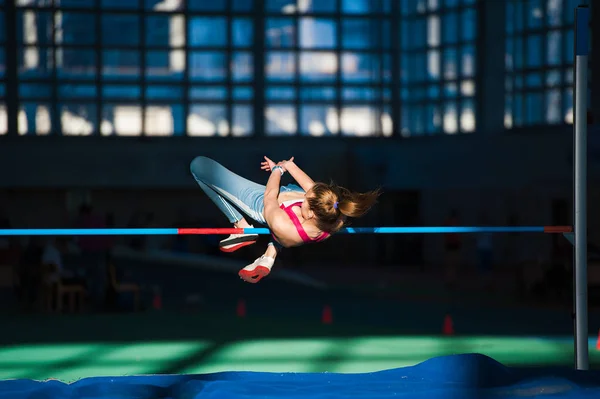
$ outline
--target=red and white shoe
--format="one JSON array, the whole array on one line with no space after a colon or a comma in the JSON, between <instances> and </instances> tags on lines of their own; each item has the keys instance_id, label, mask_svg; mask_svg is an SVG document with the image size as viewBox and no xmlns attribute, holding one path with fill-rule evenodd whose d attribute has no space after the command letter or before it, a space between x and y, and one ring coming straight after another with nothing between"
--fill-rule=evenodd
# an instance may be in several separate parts
<instances>
[{"instance_id":1,"label":"red and white shoe","mask_svg":"<svg viewBox=\"0 0 600 399\"><path fill-rule=\"evenodd\" d=\"M267 276L270 272L276 259L262 255L251 264L247 266L240 270L238 274L240 278L247 282L254 283L259 282L262 278Z\"/></svg>"},{"instance_id":2,"label":"red and white shoe","mask_svg":"<svg viewBox=\"0 0 600 399\"><path fill-rule=\"evenodd\" d=\"M228 253L236 251L241 248L246 246L251 245L256 243L258 239L258 234L231 234L230 236L220 241L219 247L222 252L228 252Z\"/></svg>"}]
</instances>

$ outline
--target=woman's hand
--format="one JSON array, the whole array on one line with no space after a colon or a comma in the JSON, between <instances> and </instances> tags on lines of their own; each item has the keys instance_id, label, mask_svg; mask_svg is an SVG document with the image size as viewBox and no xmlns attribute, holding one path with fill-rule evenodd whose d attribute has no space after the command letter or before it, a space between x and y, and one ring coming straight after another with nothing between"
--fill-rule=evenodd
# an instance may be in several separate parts
<instances>
[{"instance_id":1,"label":"woman's hand","mask_svg":"<svg viewBox=\"0 0 600 399\"><path fill-rule=\"evenodd\" d=\"M287 171L286 164L286 163L291 162L293 162L294 158L293 156L288 160L280 161L277 165L277 166L281 166L284 170L285 171Z\"/></svg>"},{"instance_id":2,"label":"woman's hand","mask_svg":"<svg viewBox=\"0 0 600 399\"><path fill-rule=\"evenodd\" d=\"M265 156L264 157L265 161L261 162L261 169L266 171L267 172L271 172L272 168L277 165L272 161L272 160Z\"/></svg>"}]
</instances>

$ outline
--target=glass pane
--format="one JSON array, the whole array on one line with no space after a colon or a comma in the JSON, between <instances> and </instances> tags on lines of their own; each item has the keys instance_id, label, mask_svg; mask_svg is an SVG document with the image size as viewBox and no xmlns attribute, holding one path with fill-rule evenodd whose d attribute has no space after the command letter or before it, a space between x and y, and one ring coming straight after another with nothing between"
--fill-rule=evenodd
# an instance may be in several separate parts
<instances>
[{"instance_id":1,"label":"glass pane","mask_svg":"<svg viewBox=\"0 0 600 399\"><path fill-rule=\"evenodd\" d=\"M5 20L4 13L1 9L0 11L0 27L5 27ZM2 43L6 40L6 36L5 34L6 29L0 29L0 43Z\"/></svg>"},{"instance_id":2,"label":"glass pane","mask_svg":"<svg viewBox=\"0 0 600 399\"><path fill-rule=\"evenodd\" d=\"M53 28L52 13L45 11L23 10L18 10L16 24L17 32L17 42L32 45L51 45L53 40L52 35Z\"/></svg>"},{"instance_id":3,"label":"glass pane","mask_svg":"<svg viewBox=\"0 0 600 399\"><path fill-rule=\"evenodd\" d=\"M102 52L102 57L103 66L102 73L105 78L119 79L128 80L137 78L141 75L140 66L140 52L131 50L106 50Z\"/></svg>"},{"instance_id":4,"label":"glass pane","mask_svg":"<svg viewBox=\"0 0 600 399\"><path fill-rule=\"evenodd\" d=\"M87 99L93 99L97 96L97 92L96 85L92 84L72 84L64 83L59 85L58 90L58 96L63 98L78 99L76 98Z\"/></svg>"},{"instance_id":5,"label":"glass pane","mask_svg":"<svg viewBox=\"0 0 600 399\"><path fill-rule=\"evenodd\" d=\"M378 82L381 78L381 60L377 55L371 54L350 53L346 52L342 54L342 77L345 82Z\"/></svg>"},{"instance_id":6,"label":"glass pane","mask_svg":"<svg viewBox=\"0 0 600 399\"><path fill-rule=\"evenodd\" d=\"M227 0L187 0L187 6L189 10L196 11L209 11L213 12L226 10Z\"/></svg>"},{"instance_id":7,"label":"glass pane","mask_svg":"<svg viewBox=\"0 0 600 399\"><path fill-rule=\"evenodd\" d=\"M53 68L53 63L52 50L49 48L41 48L30 46L31 47L19 48L18 51L18 72L20 78L47 78L51 76Z\"/></svg>"},{"instance_id":8,"label":"glass pane","mask_svg":"<svg viewBox=\"0 0 600 399\"><path fill-rule=\"evenodd\" d=\"M188 22L188 41L191 46L218 47L227 46L227 22L226 18L220 17L191 17Z\"/></svg>"},{"instance_id":9,"label":"glass pane","mask_svg":"<svg viewBox=\"0 0 600 399\"><path fill-rule=\"evenodd\" d=\"M24 98L46 98L52 96L52 88L50 84L46 83L21 83L18 87L18 93L19 97Z\"/></svg>"},{"instance_id":10,"label":"glass pane","mask_svg":"<svg viewBox=\"0 0 600 399\"><path fill-rule=\"evenodd\" d=\"M561 31L555 31L547 33L547 51L546 60L549 65L558 65L562 62L561 49Z\"/></svg>"},{"instance_id":11,"label":"glass pane","mask_svg":"<svg viewBox=\"0 0 600 399\"><path fill-rule=\"evenodd\" d=\"M265 8L268 12L289 13L293 13L297 10L296 6L297 0L265 0Z\"/></svg>"},{"instance_id":12,"label":"glass pane","mask_svg":"<svg viewBox=\"0 0 600 399\"><path fill-rule=\"evenodd\" d=\"M296 89L293 87L269 87L266 91L266 100L295 100L296 96Z\"/></svg>"},{"instance_id":13,"label":"glass pane","mask_svg":"<svg viewBox=\"0 0 600 399\"><path fill-rule=\"evenodd\" d=\"M546 91L546 115L545 122L551 124L558 124L562 122L561 107L561 94L560 90L555 89Z\"/></svg>"},{"instance_id":14,"label":"glass pane","mask_svg":"<svg viewBox=\"0 0 600 399\"><path fill-rule=\"evenodd\" d=\"M273 136L286 135L294 135L297 131L297 124L296 107L289 105L267 105L265 109L265 115L266 133Z\"/></svg>"},{"instance_id":15,"label":"glass pane","mask_svg":"<svg viewBox=\"0 0 600 399\"><path fill-rule=\"evenodd\" d=\"M449 102L444 105L443 118L443 131L447 134L453 134L457 133L458 129L458 119L457 104L454 102Z\"/></svg>"},{"instance_id":16,"label":"glass pane","mask_svg":"<svg viewBox=\"0 0 600 399\"><path fill-rule=\"evenodd\" d=\"M139 0L101 0L100 4L102 8L125 9L139 9Z\"/></svg>"},{"instance_id":17,"label":"glass pane","mask_svg":"<svg viewBox=\"0 0 600 399\"><path fill-rule=\"evenodd\" d=\"M139 86L135 85L102 85L102 96L108 99L121 100L127 99L138 100L141 96L141 90Z\"/></svg>"},{"instance_id":18,"label":"glass pane","mask_svg":"<svg viewBox=\"0 0 600 399\"><path fill-rule=\"evenodd\" d=\"M146 98L151 101L154 100L176 100L180 99L184 97L184 91L183 87L179 86L171 85L153 85L146 87Z\"/></svg>"},{"instance_id":19,"label":"glass pane","mask_svg":"<svg viewBox=\"0 0 600 399\"><path fill-rule=\"evenodd\" d=\"M542 122L543 112L543 107L544 105L542 93L526 93L526 124L538 124Z\"/></svg>"},{"instance_id":20,"label":"glass pane","mask_svg":"<svg viewBox=\"0 0 600 399\"><path fill-rule=\"evenodd\" d=\"M90 45L96 43L96 16L92 14L82 13L62 12L59 14L55 14L55 43L60 44Z\"/></svg>"},{"instance_id":21,"label":"glass pane","mask_svg":"<svg viewBox=\"0 0 600 399\"><path fill-rule=\"evenodd\" d=\"M401 49L404 50L409 50L414 46L414 42L411 35L412 29L412 24L410 20L402 20L401 23L401 33L400 31Z\"/></svg>"},{"instance_id":22,"label":"glass pane","mask_svg":"<svg viewBox=\"0 0 600 399\"><path fill-rule=\"evenodd\" d=\"M429 50L427 56L427 74L430 80L435 80L439 79L440 75L440 54L439 50Z\"/></svg>"},{"instance_id":23,"label":"glass pane","mask_svg":"<svg viewBox=\"0 0 600 399\"><path fill-rule=\"evenodd\" d=\"M527 39L527 65L530 67L537 67L541 66L542 60L542 35L530 35Z\"/></svg>"},{"instance_id":24,"label":"glass pane","mask_svg":"<svg viewBox=\"0 0 600 399\"><path fill-rule=\"evenodd\" d=\"M6 94L5 87L4 83L1 83L0 81L0 98L6 97L5 96Z\"/></svg>"},{"instance_id":25,"label":"glass pane","mask_svg":"<svg viewBox=\"0 0 600 399\"><path fill-rule=\"evenodd\" d=\"M254 66L252 53L234 53L232 57L231 63L231 67L232 79L236 82L246 82L252 80L254 75L253 70Z\"/></svg>"},{"instance_id":26,"label":"glass pane","mask_svg":"<svg viewBox=\"0 0 600 399\"><path fill-rule=\"evenodd\" d=\"M369 49L389 46L389 25L387 21L383 22L379 20L369 19L347 19L342 21L342 47L349 49ZM383 29L385 25L388 29Z\"/></svg>"},{"instance_id":27,"label":"glass pane","mask_svg":"<svg viewBox=\"0 0 600 399\"><path fill-rule=\"evenodd\" d=\"M253 10L254 6L254 1L252 0L232 0L232 7L234 11L241 12L247 12Z\"/></svg>"},{"instance_id":28,"label":"glass pane","mask_svg":"<svg viewBox=\"0 0 600 399\"><path fill-rule=\"evenodd\" d=\"M444 96L447 98L456 98L458 94L458 87L456 83L453 82L444 84Z\"/></svg>"},{"instance_id":29,"label":"glass pane","mask_svg":"<svg viewBox=\"0 0 600 399\"><path fill-rule=\"evenodd\" d=\"M333 53L318 52L318 53L303 52L300 56L300 75L302 80L309 81L332 81L336 79L337 75L337 55Z\"/></svg>"},{"instance_id":30,"label":"glass pane","mask_svg":"<svg viewBox=\"0 0 600 399\"><path fill-rule=\"evenodd\" d=\"M440 45L440 36L441 32L440 25L440 15L432 15L427 18L427 44L432 47Z\"/></svg>"},{"instance_id":31,"label":"glass pane","mask_svg":"<svg viewBox=\"0 0 600 399\"><path fill-rule=\"evenodd\" d=\"M232 37L233 45L237 47L250 47L253 43L253 24L252 19L248 18L237 18L233 20L232 27Z\"/></svg>"},{"instance_id":32,"label":"glass pane","mask_svg":"<svg viewBox=\"0 0 600 399\"><path fill-rule=\"evenodd\" d=\"M296 27L293 19L289 18L268 18L265 27L265 43L266 47L281 48L294 47L296 44Z\"/></svg>"},{"instance_id":33,"label":"glass pane","mask_svg":"<svg viewBox=\"0 0 600 399\"><path fill-rule=\"evenodd\" d=\"M458 14L453 12L448 14L444 15L442 21L442 29L443 33L442 38L444 43L456 43L458 40Z\"/></svg>"},{"instance_id":34,"label":"glass pane","mask_svg":"<svg viewBox=\"0 0 600 399\"><path fill-rule=\"evenodd\" d=\"M289 52L271 52L267 54L266 67L266 79L273 81L287 81L294 80L296 71L295 53Z\"/></svg>"},{"instance_id":35,"label":"glass pane","mask_svg":"<svg viewBox=\"0 0 600 399\"><path fill-rule=\"evenodd\" d=\"M523 105L524 103L523 98L523 94L518 92L515 96L515 100L513 116L513 126L522 126L523 124Z\"/></svg>"},{"instance_id":36,"label":"glass pane","mask_svg":"<svg viewBox=\"0 0 600 399\"><path fill-rule=\"evenodd\" d=\"M142 107L136 104L104 104L102 110L102 121L100 127L101 135L106 136L112 135L125 136L140 136L142 132Z\"/></svg>"},{"instance_id":37,"label":"glass pane","mask_svg":"<svg viewBox=\"0 0 600 399\"><path fill-rule=\"evenodd\" d=\"M462 13L462 41L471 41L475 39L477 30L477 15L476 11L472 8L466 8Z\"/></svg>"},{"instance_id":38,"label":"glass pane","mask_svg":"<svg viewBox=\"0 0 600 399\"><path fill-rule=\"evenodd\" d=\"M476 126L475 109L475 102L471 99L467 99L462 102L460 121L460 128L462 132L470 133L475 131Z\"/></svg>"},{"instance_id":39,"label":"glass pane","mask_svg":"<svg viewBox=\"0 0 600 399\"><path fill-rule=\"evenodd\" d=\"M57 77L65 79L93 79L96 75L96 52L93 50L56 48L57 68Z\"/></svg>"},{"instance_id":40,"label":"glass pane","mask_svg":"<svg viewBox=\"0 0 600 399\"><path fill-rule=\"evenodd\" d=\"M229 135L229 124L227 120L226 105L202 104L191 105L187 120L187 125L188 135L193 136L225 136Z\"/></svg>"},{"instance_id":41,"label":"glass pane","mask_svg":"<svg viewBox=\"0 0 600 399\"><path fill-rule=\"evenodd\" d=\"M51 105L47 103L22 102L19 108L18 123L19 135L25 135L29 134L38 135L47 135L51 133L53 124L52 117Z\"/></svg>"},{"instance_id":42,"label":"glass pane","mask_svg":"<svg viewBox=\"0 0 600 399\"><path fill-rule=\"evenodd\" d=\"M505 32L509 35L513 34L514 28L514 9L513 4L510 0L505 2L506 7L505 22Z\"/></svg>"},{"instance_id":43,"label":"glass pane","mask_svg":"<svg viewBox=\"0 0 600 399\"><path fill-rule=\"evenodd\" d=\"M200 86L198 87L192 87L189 92L190 100L225 100L227 97L227 89L223 87L213 86Z\"/></svg>"},{"instance_id":44,"label":"glass pane","mask_svg":"<svg viewBox=\"0 0 600 399\"><path fill-rule=\"evenodd\" d=\"M342 0L342 13L355 14L382 13L386 13L390 12L390 0Z\"/></svg>"},{"instance_id":45,"label":"glass pane","mask_svg":"<svg viewBox=\"0 0 600 399\"><path fill-rule=\"evenodd\" d=\"M504 119L504 127L508 129L512 128L513 124L512 118L513 110L513 98L510 94L505 97Z\"/></svg>"},{"instance_id":46,"label":"glass pane","mask_svg":"<svg viewBox=\"0 0 600 399\"><path fill-rule=\"evenodd\" d=\"M561 71L559 70L551 70L547 72L546 77L546 85L550 87L560 86L561 84Z\"/></svg>"},{"instance_id":47,"label":"glass pane","mask_svg":"<svg viewBox=\"0 0 600 399\"><path fill-rule=\"evenodd\" d=\"M573 30L568 30L565 35L564 42L565 47L564 48L563 62L569 64L573 63L574 57L574 34Z\"/></svg>"},{"instance_id":48,"label":"glass pane","mask_svg":"<svg viewBox=\"0 0 600 399\"><path fill-rule=\"evenodd\" d=\"M524 39L520 38L516 38L515 41L514 62L515 69L519 69L523 68L524 64Z\"/></svg>"},{"instance_id":49,"label":"glass pane","mask_svg":"<svg viewBox=\"0 0 600 399\"><path fill-rule=\"evenodd\" d=\"M342 108L341 115L341 129L342 135L351 136L371 136L381 132L381 109L377 107L365 105L355 105Z\"/></svg>"},{"instance_id":50,"label":"glass pane","mask_svg":"<svg viewBox=\"0 0 600 399\"><path fill-rule=\"evenodd\" d=\"M466 46L462 48L462 60L461 65L462 71L462 75L468 77L473 77L475 74L475 65L476 61L475 56L475 46Z\"/></svg>"},{"instance_id":51,"label":"glass pane","mask_svg":"<svg viewBox=\"0 0 600 399\"><path fill-rule=\"evenodd\" d=\"M444 78L449 79L457 79L457 65L458 67L457 53L456 49L452 48L444 50L443 58L444 60L443 74Z\"/></svg>"},{"instance_id":52,"label":"glass pane","mask_svg":"<svg viewBox=\"0 0 600 399\"><path fill-rule=\"evenodd\" d=\"M461 95L467 97L471 97L475 95L475 81L473 80L465 80L460 83L460 91Z\"/></svg>"},{"instance_id":53,"label":"glass pane","mask_svg":"<svg viewBox=\"0 0 600 399\"><path fill-rule=\"evenodd\" d=\"M529 2L527 5L527 25L529 29L536 29L542 26L543 19L543 15L542 0L529 0Z\"/></svg>"},{"instance_id":54,"label":"glass pane","mask_svg":"<svg viewBox=\"0 0 600 399\"><path fill-rule=\"evenodd\" d=\"M0 99L0 135L6 135L8 131L8 126L7 113L6 104L2 101Z\"/></svg>"},{"instance_id":55,"label":"glass pane","mask_svg":"<svg viewBox=\"0 0 600 399\"><path fill-rule=\"evenodd\" d=\"M338 112L335 105L307 105L300 108L300 132L304 135L316 136L333 135L339 133L339 125Z\"/></svg>"},{"instance_id":56,"label":"glass pane","mask_svg":"<svg viewBox=\"0 0 600 399\"><path fill-rule=\"evenodd\" d=\"M333 19L315 18L300 18L299 25L299 42L301 48L334 48L337 44L337 24Z\"/></svg>"},{"instance_id":57,"label":"glass pane","mask_svg":"<svg viewBox=\"0 0 600 399\"><path fill-rule=\"evenodd\" d=\"M563 14L562 7L562 0L551 0L546 2L547 6L546 12L547 24L552 27L559 27L562 23L561 18Z\"/></svg>"},{"instance_id":58,"label":"glass pane","mask_svg":"<svg viewBox=\"0 0 600 399\"><path fill-rule=\"evenodd\" d=\"M253 130L253 110L252 106L248 105L234 105L232 109L232 134L237 137L242 136L248 136L252 134Z\"/></svg>"},{"instance_id":59,"label":"glass pane","mask_svg":"<svg viewBox=\"0 0 600 399\"><path fill-rule=\"evenodd\" d=\"M144 44L151 46L157 46L172 47L185 45L185 37L184 18L180 15L152 15L146 17L145 26L145 33Z\"/></svg>"},{"instance_id":60,"label":"glass pane","mask_svg":"<svg viewBox=\"0 0 600 399\"><path fill-rule=\"evenodd\" d=\"M136 15L128 15L118 14L120 15L102 14L102 46L136 46L141 44L140 35L140 17Z\"/></svg>"},{"instance_id":61,"label":"glass pane","mask_svg":"<svg viewBox=\"0 0 600 399\"><path fill-rule=\"evenodd\" d=\"M233 100L252 100L254 96L254 92L253 88L249 87L235 87L233 90Z\"/></svg>"},{"instance_id":62,"label":"glass pane","mask_svg":"<svg viewBox=\"0 0 600 399\"><path fill-rule=\"evenodd\" d=\"M65 136L88 136L93 134L96 129L97 121L97 108L95 104L83 104L77 103L63 104L65 103L59 105L60 118L62 133Z\"/></svg>"},{"instance_id":63,"label":"glass pane","mask_svg":"<svg viewBox=\"0 0 600 399\"><path fill-rule=\"evenodd\" d=\"M567 89L563 91L562 103L562 107L563 111L562 119L564 123L571 124L573 123L573 94L572 89Z\"/></svg>"},{"instance_id":64,"label":"glass pane","mask_svg":"<svg viewBox=\"0 0 600 399\"><path fill-rule=\"evenodd\" d=\"M154 0L144 0L145 10L151 10L159 12L174 11L179 11L183 10L184 1L176 1Z\"/></svg>"},{"instance_id":65,"label":"glass pane","mask_svg":"<svg viewBox=\"0 0 600 399\"><path fill-rule=\"evenodd\" d=\"M145 131L145 136L182 136L185 129L184 118L184 106L181 104L153 104L147 106L144 113Z\"/></svg>"},{"instance_id":66,"label":"glass pane","mask_svg":"<svg viewBox=\"0 0 600 399\"><path fill-rule=\"evenodd\" d=\"M425 113L426 117L426 129L428 133L433 134L440 133L442 129L442 116L441 105L437 104L432 104L427 106Z\"/></svg>"},{"instance_id":67,"label":"glass pane","mask_svg":"<svg viewBox=\"0 0 600 399\"><path fill-rule=\"evenodd\" d=\"M151 81L159 81L182 80L184 75L186 59L185 52L184 50L172 50L168 51L146 51L146 77Z\"/></svg>"},{"instance_id":68,"label":"glass pane","mask_svg":"<svg viewBox=\"0 0 600 399\"><path fill-rule=\"evenodd\" d=\"M305 102L316 101L322 102L325 101L329 102L333 101L337 98L336 93L336 88L327 86L319 86L317 87L304 87L301 89L300 96L301 101Z\"/></svg>"},{"instance_id":69,"label":"glass pane","mask_svg":"<svg viewBox=\"0 0 600 399\"><path fill-rule=\"evenodd\" d=\"M524 12L524 8L525 4L520 1L518 1L514 3L514 9L515 15L514 19L515 23L515 32L522 32L524 29L524 18L525 20Z\"/></svg>"},{"instance_id":70,"label":"glass pane","mask_svg":"<svg viewBox=\"0 0 600 399\"><path fill-rule=\"evenodd\" d=\"M190 78L195 81L221 81L225 79L227 75L226 58L225 53L221 52L192 52L190 56L190 66L189 68Z\"/></svg>"}]
</instances>

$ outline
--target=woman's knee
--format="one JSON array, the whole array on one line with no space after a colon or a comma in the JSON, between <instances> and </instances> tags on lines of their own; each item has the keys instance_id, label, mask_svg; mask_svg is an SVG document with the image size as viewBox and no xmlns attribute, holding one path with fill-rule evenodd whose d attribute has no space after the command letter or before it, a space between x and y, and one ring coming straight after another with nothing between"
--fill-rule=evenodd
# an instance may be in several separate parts
<instances>
[{"instance_id":1,"label":"woman's knee","mask_svg":"<svg viewBox=\"0 0 600 399\"><path fill-rule=\"evenodd\" d=\"M202 156L196 156L190 164L190 170L193 175L197 177L200 177L206 173L216 162L208 157Z\"/></svg>"}]
</instances>

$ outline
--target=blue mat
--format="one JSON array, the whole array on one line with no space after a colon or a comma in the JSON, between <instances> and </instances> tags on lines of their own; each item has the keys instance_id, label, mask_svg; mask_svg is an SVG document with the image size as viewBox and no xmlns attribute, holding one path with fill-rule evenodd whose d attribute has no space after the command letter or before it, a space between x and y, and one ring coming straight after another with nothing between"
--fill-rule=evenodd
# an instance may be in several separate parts
<instances>
[{"instance_id":1,"label":"blue mat","mask_svg":"<svg viewBox=\"0 0 600 399\"><path fill-rule=\"evenodd\" d=\"M414 366L364 374L227 372L198 375L171 375L104 377L86 378L70 384L54 381L10 380L0 382L0 399L93 398L130 399L183 398L187 399L202 398L284 398L288 399L301 398L420 398L424 399L447 398L515 398L534 397L571 398L600 398L600 371L579 371L563 368L545 368L541 369L509 368L484 355L476 354L467 354L434 358Z\"/></svg>"}]
</instances>

